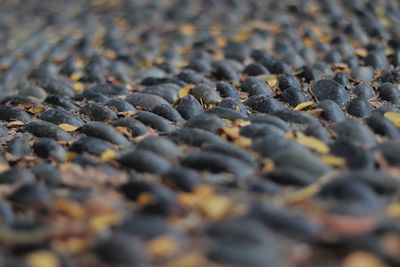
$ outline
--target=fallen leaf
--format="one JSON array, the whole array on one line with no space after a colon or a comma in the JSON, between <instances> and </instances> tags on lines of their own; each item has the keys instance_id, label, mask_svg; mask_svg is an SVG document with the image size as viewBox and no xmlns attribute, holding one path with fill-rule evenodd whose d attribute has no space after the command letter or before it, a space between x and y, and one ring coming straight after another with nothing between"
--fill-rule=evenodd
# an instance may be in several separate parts
<instances>
[{"instance_id":1,"label":"fallen leaf","mask_svg":"<svg viewBox=\"0 0 400 267\"><path fill-rule=\"evenodd\" d=\"M13 121L9 122L8 121L7 126L21 126L25 125L25 123L21 121L17 120Z\"/></svg>"},{"instance_id":2,"label":"fallen leaf","mask_svg":"<svg viewBox=\"0 0 400 267\"><path fill-rule=\"evenodd\" d=\"M82 76L83 75L79 72L73 72L70 76L71 80L75 82L79 80Z\"/></svg>"},{"instance_id":3,"label":"fallen leaf","mask_svg":"<svg viewBox=\"0 0 400 267\"><path fill-rule=\"evenodd\" d=\"M299 135L298 135L296 139L297 142L302 145L310 149L322 154L327 154L329 151L329 147L323 142L316 138L311 136Z\"/></svg>"},{"instance_id":4,"label":"fallen leaf","mask_svg":"<svg viewBox=\"0 0 400 267\"><path fill-rule=\"evenodd\" d=\"M10 168L8 164L3 163L1 164L0 165L0 173L2 173L6 171Z\"/></svg>"},{"instance_id":5,"label":"fallen leaf","mask_svg":"<svg viewBox=\"0 0 400 267\"><path fill-rule=\"evenodd\" d=\"M40 105L32 107L28 110L32 113L35 114L40 113L45 111L47 109L44 106Z\"/></svg>"},{"instance_id":6,"label":"fallen leaf","mask_svg":"<svg viewBox=\"0 0 400 267\"><path fill-rule=\"evenodd\" d=\"M80 92L84 90L84 84L79 82L75 82L73 85L73 88L75 92Z\"/></svg>"},{"instance_id":7,"label":"fallen leaf","mask_svg":"<svg viewBox=\"0 0 400 267\"><path fill-rule=\"evenodd\" d=\"M179 32L183 34L184 35L188 36L192 36L194 35L196 30L194 26L189 24L183 24L178 27Z\"/></svg>"},{"instance_id":8,"label":"fallen leaf","mask_svg":"<svg viewBox=\"0 0 400 267\"><path fill-rule=\"evenodd\" d=\"M297 105L293 110L296 111L304 110L304 109L309 107L313 105L315 103L312 101L306 101L308 102L304 102Z\"/></svg>"},{"instance_id":9,"label":"fallen leaf","mask_svg":"<svg viewBox=\"0 0 400 267\"><path fill-rule=\"evenodd\" d=\"M320 188L320 186L316 184L312 184L295 192L290 194L285 198L285 202L290 204L295 203L301 202L305 200L309 199L319 192Z\"/></svg>"},{"instance_id":10,"label":"fallen leaf","mask_svg":"<svg viewBox=\"0 0 400 267\"><path fill-rule=\"evenodd\" d=\"M268 173L274 170L275 168L275 166L274 161L273 161L270 159L265 159L264 161L263 159L262 168L262 172L264 173Z\"/></svg>"},{"instance_id":11,"label":"fallen leaf","mask_svg":"<svg viewBox=\"0 0 400 267\"><path fill-rule=\"evenodd\" d=\"M194 88L195 86L194 84L190 84L182 88L179 92L179 99L180 99L187 95L188 93L189 95L190 90Z\"/></svg>"},{"instance_id":12,"label":"fallen leaf","mask_svg":"<svg viewBox=\"0 0 400 267\"><path fill-rule=\"evenodd\" d=\"M116 130L124 135L129 138L132 138L132 134L127 127L118 126L117 128L116 126Z\"/></svg>"},{"instance_id":13,"label":"fallen leaf","mask_svg":"<svg viewBox=\"0 0 400 267\"><path fill-rule=\"evenodd\" d=\"M307 113L312 116L316 116L314 117L320 116L323 111L324 110L319 108L317 109L308 110Z\"/></svg>"},{"instance_id":14,"label":"fallen leaf","mask_svg":"<svg viewBox=\"0 0 400 267\"><path fill-rule=\"evenodd\" d=\"M235 139L233 143L238 146L242 148L247 148L251 146L252 144L252 139L245 137L240 136L239 138Z\"/></svg>"},{"instance_id":15,"label":"fallen leaf","mask_svg":"<svg viewBox=\"0 0 400 267\"><path fill-rule=\"evenodd\" d=\"M335 167L342 167L346 165L346 160L343 158L331 155L322 155L321 157L321 161L326 164Z\"/></svg>"},{"instance_id":16,"label":"fallen leaf","mask_svg":"<svg viewBox=\"0 0 400 267\"><path fill-rule=\"evenodd\" d=\"M385 112L384 115L384 117L391 121L396 127L400 127L400 113L394 112Z\"/></svg>"},{"instance_id":17,"label":"fallen leaf","mask_svg":"<svg viewBox=\"0 0 400 267\"><path fill-rule=\"evenodd\" d=\"M159 258L170 257L177 253L179 250L179 245L176 240L176 239L172 237L167 235L163 235L150 240L146 244L146 248L150 255L153 257Z\"/></svg>"},{"instance_id":18,"label":"fallen leaf","mask_svg":"<svg viewBox=\"0 0 400 267\"><path fill-rule=\"evenodd\" d=\"M49 251L45 250L41 250L30 253L25 258L25 259L28 265L32 267L58 267L60 266L60 262L57 256L53 253Z\"/></svg>"},{"instance_id":19,"label":"fallen leaf","mask_svg":"<svg viewBox=\"0 0 400 267\"><path fill-rule=\"evenodd\" d=\"M249 39L251 36L252 34L250 33L252 32L246 31L238 33L234 36L233 40L237 42L243 42Z\"/></svg>"},{"instance_id":20,"label":"fallen leaf","mask_svg":"<svg viewBox=\"0 0 400 267\"><path fill-rule=\"evenodd\" d=\"M85 215L85 211L80 204L77 203L71 200L63 198L59 198L54 201L53 205L53 209L54 211L63 213L74 219L79 219L84 217Z\"/></svg>"},{"instance_id":21,"label":"fallen leaf","mask_svg":"<svg viewBox=\"0 0 400 267\"><path fill-rule=\"evenodd\" d=\"M198 253L190 253L190 254L180 257L172 261L167 263L166 267L194 267L209 266L207 263L207 261L204 256Z\"/></svg>"},{"instance_id":22,"label":"fallen leaf","mask_svg":"<svg viewBox=\"0 0 400 267\"><path fill-rule=\"evenodd\" d=\"M342 264L342 267L387 267L387 265L382 262L379 258L371 253L363 251L354 251L345 258Z\"/></svg>"},{"instance_id":23,"label":"fallen leaf","mask_svg":"<svg viewBox=\"0 0 400 267\"><path fill-rule=\"evenodd\" d=\"M233 203L232 202L229 198L222 196L218 196L214 195L216 196L211 196L202 200L199 204L202 211L207 218L214 219L220 219L224 217L229 213L230 207L231 207Z\"/></svg>"},{"instance_id":24,"label":"fallen leaf","mask_svg":"<svg viewBox=\"0 0 400 267\"><path fill-rule=\"evenodd\" d=\"M400 203L391 203L386 207L385 212L388 217L396 218L400 218Z\"/></svg>"},{"instance_id":25,"label":"fallen leaf","mask_svg":"<svg viewBox=\"0 0 400 267\"><path fill-rule=\"evenodd\" d=\"M79 127L80 126L75 126L70 124L64 123L57 125L62 129L67 132L71 132L76 131Z\"/></svg>"},{"instance_id":26,"label":"fallen leaf","mask_svg":"<svg viewBox=\"0 0 400 267\"><path fill-rule=\"evenodd\" d=\"M359 48L355 49L355 54L360 57L366 57L368 53L368 51L364 48Z\"/></svg>"},{"instance_id":27,"label":"fallen leaf","mask_svg":"<svg viewBox=\"0 0 400 267\"><path fill-rule=\"evenodd\" d=\"M107 162L113 160L117 157L117 153L115 151L108 149L104 151L103 151L100 156L100 158L103 162Z\"/></svg>"}]
</instances>

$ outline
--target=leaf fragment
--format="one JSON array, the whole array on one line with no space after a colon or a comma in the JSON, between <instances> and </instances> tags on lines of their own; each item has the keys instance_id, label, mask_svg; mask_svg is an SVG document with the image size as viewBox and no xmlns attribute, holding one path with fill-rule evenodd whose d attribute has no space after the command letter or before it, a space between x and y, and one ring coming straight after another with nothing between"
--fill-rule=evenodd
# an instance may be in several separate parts
<instances>
[{"instance_id":1,"label":"leaf fragment","mask_svg":"<svg viewBox=\"0 0 400 267\"><path fill-rule=\"evenodd\" d=\"M67 132L71 132L76 131L79 127L80 126L75 126L70 124L64 123L57 125L62 129Z\"/></svg>"},{"instance_id":2,"label":"leaf fragment","mask_svg":"<svg viewBox=\"0 0 400 267\"><path fill-rule=\"evenodd\" d=\"M391 121L396 127L400 127L400 113L394 112L385 112L384 115L384 117Z\"/></svg>"},{"instance_id":3,"label":"leaf fragment","mask_svg":"<svg viewBox=\"0 0 400 267\"><path fill-rule=\"evenodd\" d=\"M297 142L302 145L310 149L322 154L327 154L329 151L329 147L323 142L316 138L311 136L299 135L298 135L296 139Z\"/></svg>"}]
</instances>

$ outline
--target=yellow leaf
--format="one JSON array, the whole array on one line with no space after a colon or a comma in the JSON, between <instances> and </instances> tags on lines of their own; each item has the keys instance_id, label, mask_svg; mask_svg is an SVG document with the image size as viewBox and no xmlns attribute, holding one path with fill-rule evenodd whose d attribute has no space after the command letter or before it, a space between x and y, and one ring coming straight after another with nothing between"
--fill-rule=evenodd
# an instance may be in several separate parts
<instances>
[{"instance_id":1,"label":"yellow leaf","mask_svg":"<svg viewBox=\"0 0 400 267\"><path fill-rule=\"evenodd\" d=\"M302 135L298 135L296 139L297 142L302 145L319 153L323 154L327 154L329 151L329 147L324 143L318 139L314 137Z\"/></svg>"},{"instance_id":2,"label":"yellow leaf","mask_svg":"<svg viewBox=\"0 0 400 267\"><path fill-rule=\"evenodd\" d=\"M57 125L62 129L67 132L71 132L75 131L80 127L72 125L66 123L62 123L62 124Z\"/></svg>"},{"instance_id":3,"label":"yellow leaf","mask_svg":"<svg viewBox=\"0 0 400 267\"><path fill-rule=\"evenodd\" d=\"M366 57L368 53L368 51L364 48L357 48L359 49L355 49L355 54L360 57Z\"/></svg>"},{"instance_id":4,"label":"yellow leaf","mask_svg":"<svg viewBox=\"0 0 400 267\"><path fill-rule=\"evenodd\" d=\"M107 162L113 160L117 157L117 153L112 150L108 149L104 151L103 151L100 156L100 159L105 162Z\"/></svg>"},{"instance_id":5,"label":"yellow leaf","mask_svg":"<svg viewBox=\"0 0 400 267\"><path fill-rule=\"evenodd\" d=\"M207 261L205 258L205 257L198 253L190 253L190 254L180 257L172 261L167 263L166 267L196 267L207 266Z\"/></svg>"},{"instance_id":6,"label":"yellow leaf","mask_svg":"<svg viewBox=\"0 0 400 267\"><path fill-rule=\"evenodd\" d=\"M90 220L90 224L91 228L97 231L101 231L108 228L113 225L118 224L121 220L121 216L116 213L108 213L104 214L98 215L93 218Z\"/></svg>"},{"instance_id":7,"label":"yellow leaf","mask_svg":"<svg viewBox=\"0 0 400 267\"><path fill-rule=\"evenodd\" d=\"M0 173L2 173L6 171L10 168L8 164L3 163L1 164L0 165Z\"/></svg>"},{"instance_id":8,"label":"yellow leaf","mask_svg":"<svg viewBox=\"0 0 400 267\"><path fill-rule=\"evenodd\" d=\"M75 67L79 68L83 68L85 65L85 64L82 59L78 59L75 63Z\"/></svg>"},{"instance_id":9,"label":"yellow leaf","mask_svg":"<svg viewBox=\"0 0 400 267\"><path fill-rule=\"evenodd\" d=\"M73 254L81 252L86 249L87 249L89 245L89 241L84 238L72 237L65 240L57 240L53 242L55 246L56 246L58 250Z\"/></svg>"},{"instance_id":10,"label":"yellow leaf","mask_svg":"<svg viewBox=\"0 0 400 267\"><path fill-rule=\"evenodd\" d=\"M82 207L82 206L75 202L71 200L63 198L59 198L54 201L53 206L54 211L63 213L69 216L74 219L79 219L84 217L85 215L85 211Z\"/></svg>"},{"instance_id":11,"label":"yellow leaf","mask_svg":"<svg viewBox=\"0 0 400 267\"><path fill-rule=\"evenodd\" d=\"M391 121L396 127L400 127L400 113L394 112L385 112L384 115L384 117Z\"/></svg>"},{"instance_id":12,"label":"yellow leaf","mask_svg":"<svg viewBox=\"0 0 400 267\"><path fill-rule=\"evenodd\" d=\"M333 167L342 167L346 165L346 160L343 158L331 155L325 155L321 156L321 161L324 163Z\"/></svg>"},{"instance_id":13,"label":"yellow leaf","mask_svg":"<svg viewBox=\"0 0 400 267\"><path fill-rule=\"evenodd\" d=\"M84 90L84 84L79 82L75 82L73 85L73 88L75 92L80 92Z\"/></svg>"},{"instance_id":14,"label":"yellow leaf","mask_svg":"<svg viewBox=\"0 0 400 267\"><path fill-rule=\"evenodd\" d=\"M32 267L59 267L60 263L58 257L53 253L49 251L44 250L41 250L30 253L25 257L27 264Z\"/></svg>"},{"instance_id":15,"label":"yellow leaf","mask_svg":"<svg viewBox=\"0 0 400 267\"><path fill-rule=\"evenodd\" d=\"M79 80L82 76L82 74L78 72L73 72L70 76L71 80L75 82Z\"/></svg>"},{"instance_id":16,"label":"yellow leaf","mask_svg":"<svg viewBox=\"0 0 400 267\"><path fill-rule=\"evenodd\" d=\"M233 203L232 202L229 198L221 196L209 196L209 197L202 200L200 204L201 209L205 215L207 217L211 219L220 219L227 215Z\"/></svg>"},{"instance_id":17,"label":"yellow leaf","mask_svg":"<svg viewBox=\"0 0 400 267\"><path fill-rule=\"evenodd\" d=\"M178 29L183 35L192 36L195 34L195 30L196 31L194 26L189 24L183 24L179 26Z\"/></svg>"},{"instance_id":18,"label":"yellow leaf","mask_svg":"<svg viewBox=\"0 0 400 267\"><path fill-rule=\"evenodd\" d=\"M177 61L173 61L171 64L176 67L180 68L185 67L188 65L188 61L182 60L175 60Z\"/></svg>"},{"instance_id":19,"label":"yellow leaf","mask_svg":"<svg viewBox=\"0 0 400 267\"><path fill-rule=\"evenodd\" d=\"M155 198L154 197L152 194L145 192L143 193L142 193L138 196L137 201L139 204L144 205L150 204Z\"/></svg>"},{"instance_id":20,"label":"yellow leaf","mask_svg":"<svg viewBox=\"0 0 400 267\"><path fill-rule=\"evenodd\" d=\"M241 32L235 35L233 39L235 40L233 41L239 42L243 42L247 40L251 37L251 32L245 31L243 32Z\"/></svg>"},{"instance_id":21,"label":"yellow leaf","mask_svg":"<svg viewBox=\"0 0 400 267\"><path fill-rule=\"evenodd\" d=\"M35 106L29 109L29 111L35 114L40 113L45 111L46 109L44 106L40 105L36 106Z\"/></svg>"},{"instance_id":22,"label":"yellow leaf","mask_svg":"<svg viewBox=\"0 0 400 267\"><path fill-rule=\"evenodd\" d=\"M130 138L132 137L132 134L127 127L118 126L117 128L116 126L116 130L126 136Z\"/></svg>"},{"instance_id":23,"label":"yellow leaf","mask_svg":"<svg viewBox=\"0 0 400 267\"><path fill-rule=\"evenodd\" d=\"M67 154L65 160L68 161L72 160L74 157L78 155L77 153L73 152L67 152Z\"/></svg>"},{"instance_id":24,"label":"yellow leaf","mask_svg":"<svg viewBox=\"0 0 400 267\"><path fill-rule=\"evenodd\" d=\"M274 161L273 161L269 159L266 159L263 161L262 172L267 173L268 173L274 170L275 168L275 166Z\"/></svg>"},{"instance_id":25,"label":"yellow leaf","mask_svg":"<svg viewBox=\"0 0 400 267\"><path fill-rule=\"evenodd\" d=\"M286 197L286 202L289 203L295 203L303 201L312 197L319 191L319 186L315 184L313 184L308 186L293 193Z\"/></svg>"},{"instance_id":26,"label":"yellow leaf","mask_svg":"<svg viewBox=\"0 0 400 267\"><path fill-rule=\"evenodd\" d=\"M8 121L7 126L20 126L25 125L25 123L21 121L17 120L13 121L9 122Z\"/></svg>"},{"instance_id":27,"label":"yellow leaf","mask_svg":"<svg viewBox=\"0 0 400 267\"><path fill-rule=\"evenodd\" d=\"M311 109L313 110L309 110L306 112L310 115L315 116L319 116L323 111L323 109Z\"/></svg>"},{"instance_id":28,"label":"yellow leaf","mask_svg":"<svg viewBox=\"0 0 400 267\"><path fill-rule=\"evenodd\" d=\"M397 218L399 218L400 216L400 204L398 203L392 203L387 206L385 212L388 217Z\"/></svg>"},{"instance_id":29,"label":"yellow leaf","mask_svg":"<svg viewBox=\"0 0 400 267\"><path fill-rule=\"evenodd\" d=\"M233 143L238 146L244 148L250 147L252 143L252 139L245 137L240 136L240 137L235 139Z\"/></svg>"},{"instance_id":30,"label":"yellow leaf","mask_svg":"<svg viewBox=\"0 0 400 267\"><path fill-rule=\"evenodd\" d=\"M343 262L342 267L387 267L387 265L382 262L379 258L371 253L362 251L356 251L354 252L353 252L345 258Z\"/></svg>"},{"instance_id":31,"label":"yellow leaf","mask_svg":"<svg viewBox=\"0 0 400 267\"><path fill-rule=\"evenodd\" d=\"M190 90L194 88L195 86L194 84L191 84L187 85L188 86L182 88L179 92L179 99L180 99L187 95L188 93L189 95Z\"/></svg>"},{"instance_id":32,"label":"yellow leaf","mask_svg":"<svg viewBox=\"0 0 400 267\"><path fill-rule=\"evenodd\" d=\"M214 187L213 187L209 185L198 185L194 190L194 194L201 197L206 197L214 194Z\"/></svg>"},{"instance_id":33,"label":"yellow leaf","mask_svg":"<svg viewBox=\"0 0 400 267\"><path fill-rule=\"evenodd\" d=\"M170 257L177 253L179 250L179 246L176 240L172 237L167 235L163 235L153 239L147 242L146 246L147 250L152 257Z\"/></svg>"},{"instance_id":34,"label":"yellow leaf","mask_svg":"<svg viewBox=\"0 0 400 267\"><path fill-rule=\"evenodd\" d=\"M217 36L216 38L216 42L218 47L224 47L227 43L226 37L225 39L223 36Z\"/></svg>"},{"instance_id":35,"label":"yellow leaf","mask_svg":"<svg viewBox=\"0 0 400 267\"><path fill-rule=\"evenodd\" d=\"M297 105L293 110L297 111L304 110L304 109L309 107L313 105L315 103L312 101L306 101L308 102L304 102Z\"/></svg>"}]
</instances>

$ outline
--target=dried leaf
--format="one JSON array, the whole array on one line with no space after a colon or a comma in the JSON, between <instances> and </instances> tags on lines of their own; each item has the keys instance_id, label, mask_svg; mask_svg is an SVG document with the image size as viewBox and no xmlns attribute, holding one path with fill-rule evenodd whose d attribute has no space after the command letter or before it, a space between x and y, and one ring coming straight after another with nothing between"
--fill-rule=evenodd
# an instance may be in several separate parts
<instances>
[{"instance_id":1,"label":"dried leaf","mask_svg":"<svg viewBox=\"0 0 400 267\"><path fill-rule=\"evenodd\" d=\"M207 261L205 258L205 257L198 253L190 253L192 254L185 255L176 259L172 261L167 263L166 267L195 267L208 266Z\"/></svg>"},{"instance_id":2,"label":"dried leaf","mask_svg":"<svg viewBox=\"0 0 400 267\"><path fill-rule=\"evenodd\" d=\"M10 168L8 164L3 163L1 164L0 165L0 173L2 173L6 171Z\"/></svg>"},{"instance_id":3,"label":"dried leaf","mask_svg":"<svg viewBox=\"0 0 400 267\"><path fill-rule=\"evenodd\" d=\"M40 105L32 107L28 110L32 113L35 114L40 113L45 111L47 109L44 106Z\"/></svg>"},{"instance_id":4,"label":"dried leaf","mask_svg":"<svg viewBox=\"0 0 400 267\"><path fill-rule=\"evenodd\" d=\"M326 164L335 167L342 167L346 165L346 160L343 158L331 155L325 155L321 156L321 161Z\"/></svg>"},{"instance_id":5,"label":"dried leaf","mask_svg":"<svg viewBox=\"0 0 400 267\"><path fill-rule=\"evenodd\" d=\"M8 121L7 126L11 127L12 126L21 126L25 125L25 123L21 121L17 120L13 121L9 122Z\"/></svg>"},{"instance_id":6,"label":"dried leaf","mask_svg":"<svg viewBox=\"0 0 400 267\"><path fill-rule=\"evenodd\" d=\"M92 229L96 231L102 231L110 227L110 226L118 224L121 220L121 215L120 215L116 213L107 213L103 214L100 214L92 218L91 218L90 222L89 222Z\"/></svg>"},{"instance_id":7,"label":"dried leaf","mask_svg":"<svg viewBox=\"0 0 400 267\"><path fill-rule=\"evenodd\" d=\"M105 162L107 162L113 160L117 157L117 153L115 151L108 149L104 151L103 151L100 156L100 159Z\"/></svg>"},{"instance_id":8,"label":"dried leaf","mask_svg":"<svg viewBox=\"0 0 400 267\"><path fill-rule=\"evenodd\" d=\"M314 117L320 116L323 111L324 110L319 108L317 109L308 110L307 113L312 116L316 116Z\"/></svg>"},{"instance_id":9,"label":"dried leaf","mask_svg":"<svg viewBox=\"0 0 400 267\"><path fill-rule=\"evenodd\" d=\"M32 267L57 267L61 266L61 265L57 256L53 253L49 251L45 250L40 250L31 253L27 255L25 259L28 265Z\"/></svg>"},{"instance_id":10,"label":"dried leaf","mask_svg":"<svg viewBox=\"0 0 400 267\"><path fill-rule=\"evenodd\" d=\"M74 219L79 219L84 217L85 215L85 211L80 204L76 203L71 200L63 198L59 198L54 201L53 206L54 211L63 213Z\"/></svg>"},{"instance_id":11,"label":"dried leaf","mask_svg":"<svg viewBox=\"0 0 400 267\"><path fill-rule=\"evenodd\" d=\"M355 49L355 54L360 57L366 57L368 53L368 51L364 48L359 48Z\"/></svg>"},{"instance_id":12,"label":"dried leaf","mask_svg":"<svg viewBox=\"0 0 400 267\"><path fill-rule=\"evenodd\" d=\"M353 252L345 258L343 262L342 267L387 267L387 265L382 262L378 257L368 252L362 251L356 251L354 252Z\"/></svg>"},{"instance_id":13,"label":"dried leaf","mask_svg":"<svg viewBox=\"0 0 400 267\"><path fill-rule=\"evenodd\" d=\"M242 148L247 148L251 146L252 144L252 139L245 137L240 136L239 138L235 139L233 143L238 146Z\"/></svg>"},{"instance_id":14,"label":"dried leaf","mask_svg":"<svg viewBox=\"0 0 400 267\"><path fill-rule=\"evenodd\" d=\"M267 83L271 87L273 87L278 84L278 77L277 75L265 74L263 75L258 75L257 78Z\"/></svg>"},{"instance_id":15,"label":"dried leaf","mask_svg":"<svg viewBox=\"0 0 400 267\"><path fill-rule=\"evenodd\" d=\"M181 68L185 67L189 64L188 61L182 60L174 60L176 61L172 61L171 64L176 67Z\"/></svg>"},{"instance_id":16,"label":"dried leaf","mask_svg":"<svg viewBox=\"0 0 400 267\"><path fill-rule=\"evenodd\" d=\"M233 39L235 40L233 41L239 42L243 42L249 39L251 36L252 35L251 32L247 31L242 31L244 32L241 32L235 35Z\"/></svg>"},{"instance_id":17,"label":"dried leaf","mask_svg":"<svg viewBox=\"0 0 400 267\"><path fill-rule=\"evenodd\" d=\"M262 172L267 173L268 173L274 170L275 168L275 166L274 161L273 161L270 159L267 159L263 160L262 168Z\"/></svg>"},{"instance_id":18,"label":"dried leaf","mask_svg":"<svg viewBox=\"0 0 400 267\"><path fill-rule=\"evenodd\" d=\"M67 132L71 132L76 131L79 127L80 126L76 126L65 123L60 124L58 126L62 129Z\"/></svg>"},{"instance_id":19,"label":"dried leaf","mask_svg":"<svg viewBox=\"0 0 400 267\"><path fill-rule=\"evenodd\" d=\"M317 193L318 193L320 189L319 185L315 184L313 184L308 186L293 193L286 197L285 202L288 203L297 203L303 201L312 197Z\"/></svg>"},{"instance_id":20,"label":"dried leaf","mask_svg":"<svg viewBox=\"0 0 400 267\"><path fill-rule=\"evenodd\" d=\"M159 258L170 257L177 253L179 250L179 245L176 240L176 239L172 237L167 235L163 235L156 238L152 239L146 243L146 248L150 255L153 257Z\"/></svg>"},{"instance_id":21,"label":"dried leaf","mask_svg":"<svg viewBox=\"0 0 400 267\"><path fill-rule=\"evenodd\" d=\"M88 248L90 244L88 239L86 238L85 238L72 237L65 240L58 240L54 241L54 245L59 251L63 251L67 253L73 254L81 252Z\"/></svg>"},{"instance_id":22,"label":"dried leaf","mask_svg":"<svg viewBox=\"0 0 400 267\"><path fill-rule=\"evenodd\" d=\"M230 138L234 139L238 139L240 136L240 128L238 127L225 127L221 129L222 135L224 135Z\"/></svg>"},{"instance_id":23,"label":"dried leaf","mask_svg":"<svg viewBox=\"0 0 400 267\"><path fill-rule=\"evenodd\" d=\"M315 103L312 101L306 101L308 102L304 102L299 104L292 110L297 111L303 110L313 105Z\"/></svg>"},{"instance_id":24,"label":"dried leaf","mask_svg":"<svg viewBox=\"0 0 400 267\"><path fill-rule=\"evenodd\" d=\"M179 92L179 99L180 99L187 95L188 93L189 95L190 90L194 88L195 86L194 84L190 84L182 88Z\"/></svg>"},{"instance_id":25,"label":"dried leaf","mask_svg":"<svg viewBox=\"0 0 400 267\"><path fill-rule=\"evenodd\" d=\"M70 79L75 82L79 80L82 76L83 75L79 72L74 72L70 75Z\"/></svg>"},{"instance_id":26,"label":"dried leaf","mask_svg":"<svg viewBox=\"0 0 400 267\"><path fill-rule=\"evenodd\" d=\"M385 212L388 217L396 218L400 218L400 203L391 203L386 207Z\"/></svg>"},{"instance_id":27,"label":"dried leaf","mask_svg":"<svg viewBox=\"0 0 400 267\"><path fill-rule=\"evenodd\" d=\"M384 117L391 121L396 127L400 127L400 113L394 112L385 112L384 115Z\"/></svg>"},{"instance_id":28,"label":"dried leaf","mask_svg":"<svg viewBox=\"0 0 400 267\"><path fill-rule=\"evenodd\" d=\"M77 153L73 152L69 152L71 151L67 152L67 154L65 160L68 161L72 160L72 159L78 155Z\"/></svg>"},{"instance_id":29,"label":"dried leaf","mask_svg":"<svg viewBox=\"0 0 400 267\"><path fill-rule=\"evenodd\" d=\"M138 196L137 201L139 204L144 205L150 204L155 199L153 195L151 193L147 193L145 192L143 193L142 193Z\"/></svg>"},{"instance_id":30,"label":"dried leaf","mask_svg":"<svg viewBox=\"0 0 400 267\"><path fill-rule=\"evenodd\" d=\"M181 25L180 25L178 29L183 35L192 36L194 35L196 30L194 26L189 24L183 24Z\"/></svg>"},{"instance_id":31,"label":"dried leaf","mask_svg":"<svg viewBox=\"0 0 400 267\"><path fill-rule=\"evenodd\" d=\"M207 218L214 219L220 219L224 217L228 214L231 207L233 203L232 202L229 198L222 196L211 196L209 197L204 199L199 203L202 211L205 215Z\"/></svg>"},{"instance_id":32,"label":"dried leaf","mask_svg":"<svg viewBox=\"0 0 400 267\"><path fill-rule=\"evenodd\" d=\"M73 88L75 92L80 92L84 90L84 84L79 82L75 82L73 85Z\"/></svg>"},{"instance_id":33,"label":"dried leaf","mask_svg":"<svg viewBox=\"0 0 400 267\"><path fill-rule=\"evenodd\" d=\"M118 126L117 128L116 126L116 130L118 131L124 135L129 138L132 138L133 137L132 134L127 127Z\"/></svg>"},{"instance_id":34,"label":"dried leaf","mask_svg":"<svg viewBox=\"0 0 400 267\"><path fill-rule=\"evenodd\" d=\"M296 139L297 142L302 145L310 149L322 154L327 154L329 151L329 147L323 142L316 138L311 136L299 135L298 135Z\"/></svg>"}]
</instances>

